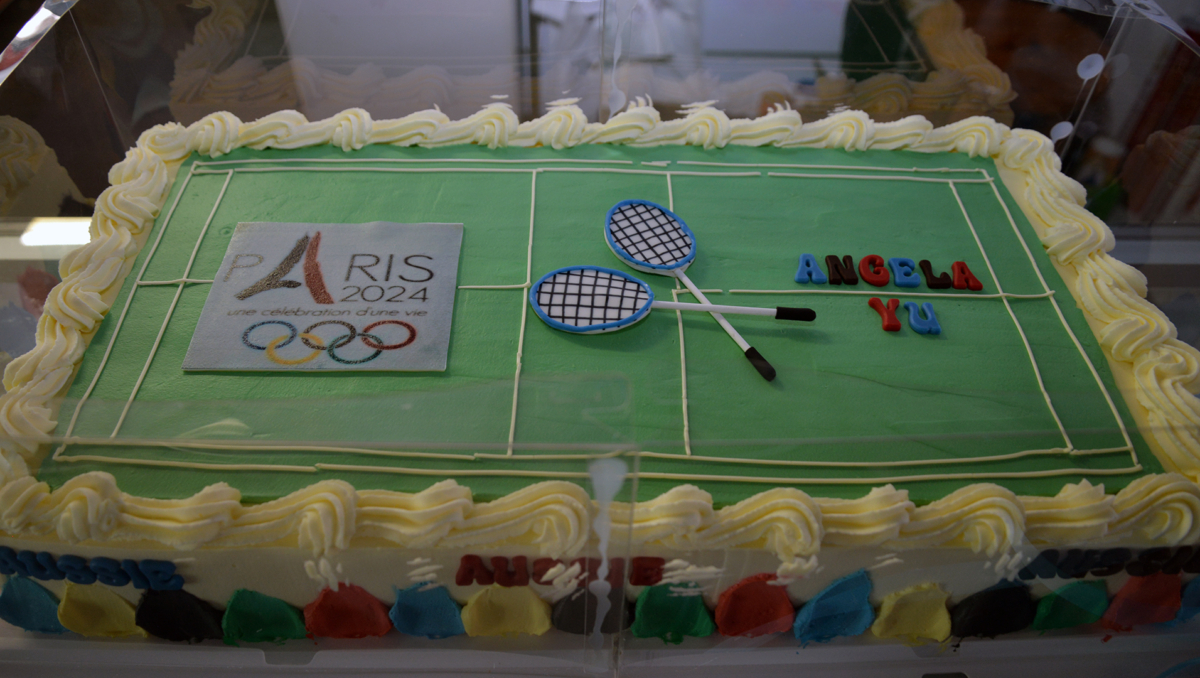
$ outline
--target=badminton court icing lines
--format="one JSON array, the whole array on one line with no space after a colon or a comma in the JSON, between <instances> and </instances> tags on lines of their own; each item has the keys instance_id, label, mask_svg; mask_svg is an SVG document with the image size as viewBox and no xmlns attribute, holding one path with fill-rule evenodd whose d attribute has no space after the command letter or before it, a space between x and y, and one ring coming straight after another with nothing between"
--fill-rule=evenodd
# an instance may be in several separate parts
<instances>
[{"instance_id":1,"label":"badminton court icing lines","mask_svg":"<svg viewBox=\"0 0 1200 678\"><path fill-rule=\"evenodd\" d=\"M175 211L194 173L194 165L189 170L183 181L150 249L147 253L122 310L104 353L93 377L80 400L77 404L64 434L64 440L57 448L50 459L58 459L67 446L67 442L76 425L83 406L93 391L115 346L116 339L131 307L138 287L137 283L142 279L162 239L168 228Z\"/></svg>"},{"instance_id":2,"label":"badminton court icing lines","mask_svg":"<svg viewBox=\"0 0 1200 678\"><path fill-rule=\"evenodd\" d=\"M520 300L521 306L521 317L516 356L516 365L514 378L511 415L507 443L506 456L513 457L518 411L518 398L523 356L523 346L527 323L527 317L529 305L526 301L526 293L531 284L532 266L532 255L536 209L536 188L537 170L531 173L530 220L527 256L526 276Z\"/></svg>"},{"instance_id":3,"label":"badminton court icing lines","mask_svg":"<svg viewBox=\"0 0 1200 678\"><path fill-rule=\"evenodd\" d=\"M311 467L246 464L212 464L147 460L136 460L95 456L96 460L155 466L172 466L190 468L208 468L252 470L261 467L275 470L312 472L317 469L340 470L361 470L395 473L405 473L421 475L438 475L450 472L445 470L318 463ZM536 191L536 174L541 171L604 171L635 174L662 174L667 176L670 204L673 209L673 190L670 184L672 174L710 176L761 176L760 172L660 172L598 168L540 168L532 170L520 169L515 172L530 172L533 177L531 181L531 214L530 237L527 246L527 274L525 283L517 285L495 286L478 286L485 289L518 289L527 290L531 279L531 262L534 222ZM429 458L442 456L462 459L465 455L437 455L433 453L410 452L351 447L305 446L316 451L343 452L361 454L373 454L392 457L412 456ZM453 472L463 475L492 475L546 477L585 477L586 473L573 474L569 472L510 470L485 470L465 472L461 469ZM139 276L143 273L151 258L190 179L192 171L197 174L224 174L228 172L197 171L193 169L185 179L164 223L164 227L155 242ZM575 459L595 458L596 454L570 455L515 455L510 447L504 457L526 460ZM698 461L706 460L736 463L787 465L822 465L827 462L797 462L781 464L771 460L759 460L692 457ZM760 480L764 482L832 484L860 481L853 479L786 479L774 477ZM906 479L939 479L961 477L1010 477L999 473L980 474L935 474L928 476L907 476ZM712 479L744 480L748 482L756 482L754 478L739 476L715 476L676 474L653 474L699 480ZM1064 469L1053 471L1018 473L1011 477L1079 474L1079 469ZM185 273L185 278L169 281L140 281L146 284L177 284L187 282L210 282L187 278ZM1088 474L1101 475L1128 473L1130 469L1106 469L1095 471L1089 471ZM671 455L644 452L632 454L647 456L662 456L679 459L679 454ZM195 447L206 449L222 449L220 444L196 444ZM522 294L523 319L522 324L522 334L527 320L527 308ZM893 462L886 465L919 465L927 461ZM686 356L681 342L681 369L686 370ZM67 458L80 461L93 459L93 454ZM514 397L519 387L519 372L514 378ZM1014 454L1019 455L1039 454L1044 451L1033 450ZM475 457L496 458L503 455L476 454ZM294 168L318 171L335 169L336 168ZM969 459L956 459L948 463L970 463ZM106 353L105 362L115 339L115 331ZM282 445L269 447L280 449L291 449L295 446ZM886 479L872 479L865 482L886 482ZM510 427L510 444L513 440L514 429ZM126 304L126 311L132 300L132 293ZM96 380L103 368L103 361L96 375ZM64 441L58 451L61 452L68 442ZM391 168L375 168L374 171L385 171ZM248 168L253 171L260 171L260 168ZM984 461L989 461L993 458L980 458ZM492 169L494 173L505 169ZM472 168L460 168L460 172ZM514 413L516 410L516 403L514 398ZM858 462L847 462L848 466ZM275 168L261 168L268 171ZM95 385L95 378L89 389ZM452 171L457 168L444 168ZM971 183L984 183L979 180ZM462 286L469 289L475 286ZM180 445L188 448L193 445ZM77 405L76 416L80 410ZM363 168L368 172L372 168ZM682 318L677 319L682 325ZM608 454L623 454L617 452Z\"/></svg>"},{"instance_id":4,"label":"badminton court icing lines","mask_svg":"<svg viewBox=\"0 0 1200 678\"><path fill-rule=\"evenodd\" d=\"M1067 321L1055 299L1051 297L1051 302L1058 317L1064 328L1087 365L1095 381L1100 388L1113 415L1117 422L1129 452L1135 465L1140 465L1136 451L1128 432L1126 425L1119 413L1111 395L1090 358ZM992 189L996 199L1002 207L1013 231L1026 254L1028 259L1044 290L1051 291L1023 235L1020 231L1008 206L993 182ZM1092 451L1075 451L1079 454L1086 454Z\"/></svg>"},{"instance_id":5,"label":"badminton court icing lines","mask_svg":"<svg viewBox=\"0 0 1200 678\"><path fill-rule=\"evenodd\" d=\"M683 402L685 457L695 460L719 463L827 467L912 466L981 463L1012 460L1029 456L1102 454L1127 451L1132 451L1131 447L1115 447L1086 450L1078 450L1074 448L1044 386L1040 371L1023 330L1008 302L1009 298L1030 299L1048 298L1053 302L1054 291L1043 282L1043 293L1028 295L1007 293L1003 291L966 210L954 187L954 183L987 183L996 191L992 178L984 170L946 170L981 173L985 178L972 180L952 179L930 179L925 181L950 185L960 209L984 258L998 290L998 294L970 295L939 293L894 293L899 296L924 297L951 297L961 299L1002 299L1025 345L1030 362L1048 408L1067 444L1066 448L1034 449L1001 455L982 457L929 460L907 460L877 463L859 462L825 462L794 460L765 460L741 457L732 458L695 455L692 450L686 380L686 353L684 345L682 315L676 312L680 332ZM730 293L819 293L873 295L878 293L871 292L809 290L730 290ZM668 459L679 459L679 454L641 452L640 456ZM669 208L674 212L672 173L667 173ZM950 479L958 476L954 474L918 476L922 479ZM1126 473L1142 470L1135 455L1132 468L1113 472ZM894 176L869 178L904 180L912 177ZM1080 469L1063 469L1059 475L1082 472ZM803 176L770 172L767 176ZM861 178L853 175L836 175L830 178ZM673 296L678 300L678 290L672 290ZM1026 251L1032 264L1032 255L1026 246ZM1029 472L1033 478L1041 472ZM1080 349L1077 339L1071 334L1072 338ZM687 173L701 176L707 173ZM1124 424L1118 419L1124 433ZM974 477L981 474L961 476Z\"/></svg>"},{"instance_id":6,"label":"badminton court icing lines","mask_svg":"<svg viewBox=\"0 0 1200 678\"><path fill-rule=\"evenodd\" d=\"M1073 452L1075 448L1058 414L1053 405L1052 400L1045 386L1040 369L1034 356L1026 334L1016 316L1008 299L1002 298L1005 308L1012 319L1031 363L1040 390L1053 418L1058 426L1064 439L1067 452ZM973 236L997 291L1003 295L1003 289L970 217L953 182L949 182L949 187Z\"/></svg>"},{"instance_id":7,"label":"badminton court icing lines","mask_svg":"<svg viewBox=\"0 0 1200 678\"><path fill-rule=\"evenodd\" d=\"M125 420L137 394L150 368L175 309L187 283L180 281L175 295L167 311L161 326L153 343L146 361L134 385L127 401L109 438L116 438ZM218 195L214 205L202 227L187 263L185 267L182 280L188 279L198 253L233 176L233 172L229 171Z\"/></svg>"},{"instance_id":8,"label":"badminton court icing lines","mask_svg":"<svg viewBox=\"0 0 1200 678\"><path fill-rule=\"evenodd\" d=\"M1058 424L1067 444L1066 453L1074 455L1082 455L1129 451L1136 466L1139 463L1125 424L1119 415L1112 397L1078 339L1067 323L1055 298L1039 269L1025 240L1018 230L1008 207L1001 197L992 176L984 170L955 170L947 169L943 171L978 172L983 178L979 179L935 178L896 176L875 177L859 175L813 175L769 172L768 177L828 178L920 181L930 183L944 183L949 185L995 282L998 293L993 295L957 295L930 293L895 293L895 296L951 296L957 299L1001 299L1015 324L1024 344L1040 388L1053 417ZM1011 298L1024 299L1048 298L1068 335L1088 366L1116 420L1126 444L1125 448L1105 448L1097 450L1079 450L1073 446L1045 388L1039 369L1026 336L1009 303ZM1043 293L1035 295L1018 295L1004 292L985 252L965 207L955 187L957 183L988 184L1005 213L1042 286ZM731 290L731 293L777 293L857 294L861 295L871 293L845 290L790 290L780 291L758 290ZM905 171L894 167L892 171ZM931 173L939 170L924 170ZM914 172L923 170L913 168Z\"/></svg>"}]
</instances>

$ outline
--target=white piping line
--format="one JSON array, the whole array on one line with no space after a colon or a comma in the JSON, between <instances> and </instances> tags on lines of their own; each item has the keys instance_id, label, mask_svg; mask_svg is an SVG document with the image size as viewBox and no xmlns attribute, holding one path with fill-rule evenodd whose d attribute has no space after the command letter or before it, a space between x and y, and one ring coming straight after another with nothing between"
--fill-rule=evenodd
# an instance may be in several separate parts
<instances>
[{"instance_id":1,"label":"white piping line","mask_svg":"<svg viewBox=\"0 0 1200 678\"><path fill-rule=\"evenodd\" d=\"M1143 471L1142 466L1112 469L1063 469L1027 472L1008 472L933 474L871 478L790 478L774 476L768 477L664 473L643 471L638 474L641 478L693 481L725 481L790 485L879 484L924 481L928 480L1001 479L1066 476L1075 475L1082 477L1095 476L1126 475ZM158 466L223 470L259 470L309 473L321 470L458 477L477 476L505 476L559 478L587 478L589 473L508 469L431 469L381 466L316 463L313 467L289 466L212 464L136 459L115 458L96 455L82 455L68 458L63 461L95 461L129 465Z\"/></svg>"},{"instance_id":2,"label":"white piping line","mask_svg":"<svg viewBox=\"0 0 1200 678\"><path fill-rule=\"evenodd\" d=\"M523 357L523 345L527 322L527 317L529 304L524 293L520 295L521 310L521 324L518 339L512 401L512 408L507 445L507 456L513 456L518 412L518 400L520 379ZM531 174L530 222L527 255L526 281L522 289L527 289L531 286L532 270L532 254L536 208L536 180L538 172L534 170Z\"/></svg>"},{"instance_id":3,"label":"white piping line","mask_svg":"<svg viewBox=\"0 0 1200 678\"><path fill-rule=\"evenodd\" d=\"M211 279L201 279L179 278L181 279L162 281L136 281L134 285L143 286L155 286L179 284L211 284L215 281Z\"/></svg>"},{"instance_id":4,"label":"white piping line","mask_svg":"<svg viewBox=\"0 0 1200 678\"><path fill-rule=\"evenodd\" d=\"M681 380L681 389L683 433L685 456L692 456L690 436L690 428L688 408L688 398L686 353L684 339L684 328L682 320L682 314L681 310L676 310L679 333ZM672 291L673 299L678 302L679 282L676 278L675 287Z\"/></svg>"},{"instance_id":5,"label":"white piping line","mask_svg":"<svg viewBox=\"0 0 1200 678\"><path fill-rule=\"evenodd\" d=\"M227 170L195 170L195 175L222 174L229 171L241 173L298 172L372 172L395 173L518 173L541 172L573 172L663 175L664 171L594 167L542 167L534 169L482 168L469 167L433 168L352 167L250 167ZM761 172L686 172L674 171L675 175L725 177L754 177L761 176ZM981 179L975 183L985 183Z\"/></svg>"},{"instance_id":6,"label":"white piping line","mask_svg":"<svg viewBox=\"0 0 1200 678\"><path fill-rule=\"evenodd\" d=\"M240 173L297 172L371 172L394 173L528 173L537 170L521 169L494 168L455 167L451 168L403 168L381 167L250 167L248 168L236 168L229 170L198 170L194 173L198 175L213 174L222 174L229 171ZM627 172L639 172L636 170L623 170ZM622 170L607 170L614 172Z\"/></svg>"},{"instance_id":7,"label":"white piping line","mask_svg":"<svg viewBox=\"0 0 1200 678\"><path fill-rule=\"evenodd\" d=\"M109 438L116 438L153 361L174 311L185 287L185 283L180 283L173 300L167 311L162 324L154 342L151 347L147 359ZM227 174L226 179L211 211L201 230L185 268L184 275L185 280L189 275L199 250L203 242L208 229L213 220L233 176L231 169Z\"/></svg>"},{"instance_id":8,"label":"white piping line","mask_svg":"<svg viewBox=\"0 0 1200 678\"><path fill-rule=\"evenodd\" d=\"M460 477L477 476L515 476L553 478L588 478L589 474L585 472L566 472L499 469L456 469L448 470L395 467L345 465L338 464L316 463L315 468L322 470L400 474L410 475Z\"/></svg>"},{"instance_id":9,"label":"white piping line","mask_svg":"<svg viewBox=\"0 0 1200 678\"><path fill-rule=\"evenodd\" d=\"M522 284L504 285L461 285L456 288L459 289L469 289L492 290L519 289L527 289L530 285L523 283Z\"/></svg>"},{"instance_id":10,"label":"white piping line","mask_svg":"<svg viewBox=\"0 0 1200 678\"><path fill-rule=\"evenodd\" d=\"M185 177L149 251L148 251L128 296L101 360L88 387L77 404L64 435L69 437L73 431L84 404L95 388L111 354L117 337L133 301L139 282L146 271L161 240L185 191L194 171L194 167L189 167L188 173ZM67 446L65 441L56 450L52 456L51 460L57 460Z\"/></svg>"},{"instance_id":11,"label":"white piping line","mask_svg":"<svg viewBox=\"0 0 1200 678\"><path fill-rule=\"evenodd\" d=\"M956 458L946 458L930 460L915 460L856 462L819 461L805 460L770 460L740 457L720 457L690 454L686 455L692 460L701 462L793 467L838 468L906 467L910 466L931 466L997 462L1035 456L1091 456L1127 452L1127 447L1090 450L1069 450L1062 448L1025 450L1013 453L980 457ZM662 459L680 459L681 455L661 452L638 452L635 456Z\"/></svg>"},{"instance_id":12,"label":"white piping line","mask_svg":"<svg viewBox=\"0 0 1200 678\"><path fill-rule=\"evenodd\" d=\"M1005 307L1012 319L1030 360L1038 384L1048 408L1064 438L1067 449L1073 450L1074 446L1061 420L1054 407L1050 396L1046 388L1038 365L1026 335L1007 298L1002 298ZM996 289L1000 294L1004 293L1002 287L970 217L953 182L949 186L973 236L991 276Z\"/></svg>"},{"instance_id":13,"label":"white piping line","mask_svg":"<svg viewBox=\"0 0 1200 678\"><path fill-rule=\"evenodd\" d=\"M318 467L310 467L290 465L254 464L220 464L197 462L187 462L164 460L136 459L128 459L109 457L102 455L64 455L55 461L72 462L90 461L140 466L168 467L194 469L242 471L272 471L314 473L318 471Z\"/></svg>"},{"instance_id":14,"label":"white piping line","mask_svg":"<svg viewBox=\"0 0 1200 678\"><path fill-rule=\"evenodd\" d=\"M871 484L876 485L936 480L977 480L1049 477L1069 475L1077 475L1081 477L1108 475L1125 475L1142 471L1142 467L1138 465L1133 467L1113 469L1063 469L1027 472L996 472L940 474L925 474L909 476L838 478L789 478L774 476L767 477L685 474L640 471L638 475L642 478L672 480L713 481L723 481L784 484L790 485L805 484L822 485L845 484Z\"/></svg>"},{"instance_id":15,"label":"white piping line","mask_svg":"<svg viewBox=\"0 0 1200 678\"><path fill-rule=\"evenodd\" d=\"M1094 379L1100 388L1110 409L1120 428L1124 440L1129 449L1134 464L1139 464L1136 449L1133 444L1125 424L1116 407L1113 399L1092 361L1082 346L1076 335L1067 322L1056 300L1052 298L1052 304L1063 326L1087 365ZM1050 289L1026 241L1017 226L1011 212L993 182L992 188L997 200L1003 208L1013 230L1026 253L1032 267L1044 289Z\"/></svg>"},{"instance_id":16,"label":"white piping line","mask_svg":"<svg viewBox=\"0 0 1200 678\"><path fill-rule=\"evenodd\" d=\"M731 289L728 293L739 294L830 294L884 296L897 296L966 299L1045 299L1053 296L1056 292L1052 291L1042 294L1034 294L1030 295L1006 293L996 294L946 293L921 293L901 292L889 289L867 290L847 290L815 288L811 289L775 290Z\"/></svg>"},{"instance_id":17,"label":"white piping line","mask_svg":"<svg viewBox=\"0 0 1200 678\"><path fill-rule=\"evenodd\" d=\"M980 173L986 175L986 171L981 169L931 168L906 168L863 166L848 166L813 164L761 163L731 163L688 161L676 161L676 164L685 165L725 167L759 167L805 169L829 169L847 171L882 171L920 173Z\"/></svg>"},{"instance_id":18,"label":"white piping line","mask_svg":"<svg viewBox=\"0 0 1200 678\"><path fill-rule=\"evenodd\" d=\"M696 462L737 464L774 465L784 463L779 461L699 456L683 456L676 454L648 452L610 452L582 454L516 455L477 453L466 455L440 455L397 451L311 446L255 446L251 448L182 443L174 446L199 449L236 450L246 452L271 451L275 449L349 453L396 458L424 458L469 461L488 459L500 459L526 462L587 460L627 456L666 459L689 459ZM166 461L99 455L64 455L58 461L95 461L131 465L169 466L181 468L210 468L228 470L273 470L311 472L311 467L262 464L216 464L201 462ZM820 468L895 467L1002 461L1011 456L1058 456L1051 451L1032 450L1012 455L951 460L878 463L862 462L785 462L786 466L806 466ZM1012 477L1078 474L1082 476L1093 474L1109 475L1130 472L1125 470L1064 468L1042 471L972 474L978 477ZM779 482L791 483L858 482L848 479L793 479L778 477ZM388 468L366 465L316 463L315 468L369 469ZM672 474L684 478L741 480L743 476L727 476ZM962 474L923 474L920 479L948 479ZM99 441L72 439L69 444L104 444ZM162 447L162 444L131 444L130 447ZM1101 454L1104 450L1085 450L1086 454ZM531 472L535 474L552 475L556 472ZM123 444L104 440L109 445ZM1113 448L1112 452L1127 451ZM442 471L451 475L455 471Z\"/></svg>"},{"instance_id":19,"label":"white piping line","mask_svg":"<svg viewBox=\"0 0 1200 678\"><path fill-rule=\"evenodd\" d=\"M832 174L806 174L788 173L768 172L768 177L805 178L824 179L848 179L894 181L902 181L932 183L978 183L983 184L992 183L992 179L940 179L904 176L879 176Z\"/></svg>"},{"instance_id":20,"label":"white piping line","mask_svg":"<svg viewBox=\"0 0 1200 678\"><path fill-rule=\"evenodd\" d=\"M671 173L667 171L666 176L668 195L668 209L674 212L674 207L673 190Z\"/></svg>"},{"instance_id":21,"label":"white piping line","mask_svg":"<svg viewBox=\"0 0 1200 678\"><path fill-rule=\"evenodd\" d=\"M483 160L460 158L428 159L349 158L289 158L285 159L252 159L217 161L196 161L195 166L214 166L236 164L312 163L455 163L502 164L574 163L579 164L612 164L631 165L635 162L631 160L597 160L575 159L531 159Z\"/></svg>"}]
</instances>

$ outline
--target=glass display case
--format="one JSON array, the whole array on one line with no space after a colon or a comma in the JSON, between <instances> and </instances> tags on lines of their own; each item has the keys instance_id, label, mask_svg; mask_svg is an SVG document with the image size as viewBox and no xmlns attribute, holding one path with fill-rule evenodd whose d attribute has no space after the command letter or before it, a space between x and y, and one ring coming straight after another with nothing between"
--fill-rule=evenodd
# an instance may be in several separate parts
<instances>
[{"instance_id":1,"label":"glass display case","mask_svg":"<svg viewBox=\"0 0 1200 678\"><path fill-rule=\"evenodd\" d=\"M1200 8L1184 0L448 0L136 0L65 2L0 1L0 222L0 367L7 366L0 449L0 571L6 581L45 582L55 602L113 568L125 601L89 599L44 628L92 628L115 608L128 616L113 640L29 632L0 621L0 666L30 675L117 671L250 674L375 672L546 675L780 674L998 676L1023 670L1081 675L1198 675L1200 528L1199 454L1200 210ZM767 307L785 321L817 283L901 286L926 249L975 247L959 261L919 261L926 292L880 290L866 315L913 336L970 337L980 352L887 355L833 333L799 334L825 352L776 360L800 343L756 318L697 329L678 302ZM1170 576L1176 612L1130 631L1100 613L1075 625L1031 619L1019 628L970 626L966 601L1008 583L1033 592L1032 605L1085 580L1116 590L1162 572ZM556 267L581 263L629 268L642 280L643 326L605 338L584 336L537 294ZM415 312L446 318L439 367L377 367L432 330L383 302L425 302L442 255L388 228L458 224L447 304ZM654 206L682 224L683 263L645 263L620 240L624 202ZM213 628L173 643L140 630L144 591L191 591ZM936 603L962 633L866 631L928 581L949 588ZM219 615L234 591L267 591L297 628L259 637ZM812 630L818 601L848 600L856 574L877 581L863 628L826 637ZM400 602L437 589L469 628L422 639ZM339 592L365 596L386 636L330 639L315 629L347 604ZM198 338L238 313L271 314L234 332L262 365L244 366ZM215 294L261 264L233 300L272 290L301 296L269 311L213 310ZM993 300L1005 324L955 329L956 293L966 289ZM810 225L874 229L843 268L811 229ZM889 184L864 200L846 187L738 189L753 180ZM574 218L605 223L605 256L572 245ZM295 324L310 296L316 308L352 301L358 318ZM331 360L284 399L276 376ZM704 222L729 213L747 229L704 240ZM753 363L699 369L727 351L730 337ZM366 224L372 255L339 241L344 229ZM947 214L970 227L950 236L922 226ZM801 237L753 243L776 223L790 222ZM254 239L254 224L288 232L286 247ZM817 320L858 323L814 299ZM907 242L880 227L893 218L917 234ZM780 371L775 405L754 395ZM655 588L693 607L653 606ZM1040 334L1035 302L1062 337ZM0 597L0 618L32 600ZM1063 351L1083 358L1072 367L1047 368ZM783 605L787 623L749 613ZM799 160L772 152L797 147L819 149ZM998 245L987 219L1017 238ZM365 370L342 384L328 369ZM177 397L185 371L199 391ZM759 259L779 249L781 273ZM1078 274L1072 256L1099 263ZM889 361L919 364L892 376ZM198 570L222 573L190 587ZM314 601L274 592L308 590Z\"/></svg>"}]
</instances>

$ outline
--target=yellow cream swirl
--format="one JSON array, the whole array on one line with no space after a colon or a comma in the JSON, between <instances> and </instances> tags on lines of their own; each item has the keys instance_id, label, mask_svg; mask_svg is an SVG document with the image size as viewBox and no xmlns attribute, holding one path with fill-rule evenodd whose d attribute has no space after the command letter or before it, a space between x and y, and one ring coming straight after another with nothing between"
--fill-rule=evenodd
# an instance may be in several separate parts
<instances>
[{"instance_id":1,"label":"yellow cream swirl","mask_svg":"<svg viewBox=\"0 0 1200 678\"><path fill-rule=\"evenodd\" d=\"M241 508L232 521L211 544L223 546L238 546L267 543L292 539L299 548L310 550L315 558L346 549L354 532L356 516L356 494L351 484L338 480L328 480L319 482L274 501Z\"/></svg>"},{"instance_id":2,"label":"yellow cream swirl","mask_svg":"<svg viewBox=\"0 0 1200 678\"><path fill-rule=\"evenodd\" d=\"M465 519L437 543L438 547L487 549L508 546L533 546L539 554L551 557L569 556L578 553L586 544L590 534L591 500L580 486L564 481L546 481L514 492L492 502L475 505Z\"/></svg>"},{"instance_id":3,"label":"yellow cream swirl","mask_svg":"<svg viewBox=\"0 0 1200 678\"><path fill-rule=\"evenodd\" d=\"M736 145L753 146L773 145L790 138L803 123L799 113L782 104L780 104L758 119L736 119L731 121L730 144Z\"/></svg>"},{"instance_id":4,"label":"yellow cream swirl","mask_svg":"<svg viewBox=\"0 0 1200 678\"><path fill-rule=\"evenodd\" d=\"M479 112L463 120L442 125L425 141L419 145L426 147L434 147L470 143L494 148L508 146L511 135L519 128L519 120L508 104L494 103L486 106Z\"/></svg>"},{"instance_id":5,"label":"yellow cream swirl","mask_svg":"<svg viewBox=\"0 0 1200 678\"><path fill-rule=\"evenodd\" d=\"M998 154L1009 133L1009 128L988 118L980 117L972 117L929 131L923 142L914 146L913 150L932 153L943 152L957 152L964 153L972 157L979 156L992 156Z\"/></svg>"},{"instance_id":6,"label":"yellow cream swirl","mask_svg":"<svg viewBox=\"0 0 1200 678\"><path fill-rule=\"evenodd\" d=\"M418 111L400 119L377 121L373 124L371 143L379 143L400 146L420 145L430 140L437 129L450 122L449 117L439 111L434 110Z\"/></svg>"},{"instance_id":7,"label":"yellow cream swirl","mask_svg":"<svg viewBox=\"0 0 1200 678\"><path fill-rule=\"evenodd\" d=\"M809 495L795 488L774 488L717 511L712 523L692 534L689 540L695 549L715 549L732 548L765 549L775 553L783 560L790 561L798 558L814 556L818 553L824 533L820 507Z\"/></svg>"},{"instance_id":8,"label":"yellow cream swirl","mask_svg":"<svg viewBox=\"0 0 1200 678\"><path fill-rule=\"evenodd\" d=\"M910 521L915 505L910 501L906 490L897 490L891 484L873 489L865 496L854 500L817 498L816 502L820 506L824 530L824 544L830 546L874 546L898 538L902 527Z\"/></svg>"},{"instance_id":9,"label":"yellow cream swirl","mask_svg":"<svg viewBox=\"0 0 1200 678\"><path fill-rule=\"evenodd\" d=\"M1020 542L1024 535L1024 510L1020 500L1010 491L995 484L981 483L962 488L939 500L914 510L908 523L900 528L900 537L885 542L885 547L901 549L948 546L968 547L977 553L985 553L989 558L1004 553Z\"/></svg>"},{"instance_id":10,"label":"yellow cream swirl","mask_svg":"<svg viewBox=\"0 0 1200 678\"><path fill-rule=\"evenodd\" d=\"M730 140L732 133L731 121L723 112L711 107L712 102L699 102L683 107L687 115L682 119L661 123L630 143L635 146L684 145L699 146L708 149L724 147Z\"/></svg>"},{"instance_id":11,"label":"yellow cream swirl","mask_svg":"<svg viewBox=\"0 0 1200 678\"><path fill-rule=\"evenodd\" d=\"M795 130L788 138L777 143L781 147L841 148L847 150L865 150L870 144L874 136L875 123L863 111L845 111L814 122L805 124Z\"/></svg>"},{"instance_id":12,"label":"yellow cream swirl","mask_svg":"<svg viewBox=\"0 0 1200 678\"><path fill-rule=\"evenodd\" d=\"M699 530L711 525L714 521L711 494L691 485L680 485L651 500L632 504L615 501L610 507L612 530L611 543L638 545L652 544L684 549L692 548L692 537Z\"/></svg>"},{"instance_id":13,"label":"yellow cream swirl","mask_svg":"<svg viewBox=\"0 0 1200 678\"><path fill-rule=\"evenodd\" d=\"M583 133L582 143L595 144L624 144L633 142L649 131L657 127L661 122L660 114L648 100L637 98L623 111L612 117L605 123L589 123Z\"/></svg>"},{"instance_id":14,"label":"yellow cream swirl","mask_svg":"<svg viewBox=\"0 0 1200 678\"><path fill-rule=\"evenodd\" d=\"M1177 473L1141 477L1116 494L1114 505L1117 516L1111 525L1106 541L1126 545L1159 546L1173 546L1181 544L1193 544L1200 540L1200 486Z\"/></svg>"},{"instance_id":15,"label":"yellow cream swirl","mask_svg":"<svg viewBox=\"0 0 1200 678\"><path fill-rule=\"evenodd\" d=\"M1103 485L1093 485L1085 479L1078 484L1066 484L1055 497L1021 496L1020 501L1024 507L1026 536L1032 543L1042 545L1080 545L1101 539L1108 533L1109 525L1118 518L1114 505L1115 497L1105 494Z\"/></svg>"},{"instance_id":16,"label":"yellow cream swirl","mask_svg":"<svg viewBox=\"0 0 1200 678\"><path fill-rule=\"evenodd\" d=\"M552 102L550 110L540 118L520 124L509 145L529 147L536 146L550 147L557 150L578 145L581 141L588 122L582 110L575 105L576 99L570 99L562 102Z\"/></svg>"},{"instance_id":17,"label":"yellow cream swirl","mask_svg":"<svg viewBox=\"0 0 1200 678\"><path fill-rule=\"evenodd\" d=\"M453 480L444 480L414 494L377 490L360 491L358 495L356 533L363 536L382 538L407 548L420 548L433 546L453 529L462 525L472 508L471 492L468 488L459 485Z\"/></svg>"}]
</instances>

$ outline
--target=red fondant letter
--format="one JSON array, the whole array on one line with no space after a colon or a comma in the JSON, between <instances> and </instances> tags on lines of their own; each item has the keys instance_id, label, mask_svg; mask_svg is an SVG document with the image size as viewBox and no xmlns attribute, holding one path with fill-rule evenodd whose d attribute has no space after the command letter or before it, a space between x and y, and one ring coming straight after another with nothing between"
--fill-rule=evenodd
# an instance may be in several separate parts
<instances>
[{"instance_id":1,"label":"red fondant letter","mask_svg":"<svg viewBox=\"0 0 1200 678\"><path fill-rule=\"evenodd\" d=\"M657 584L661 581L665 562L665 558L653 557L636 557L632 559L631 567L630 584L640 586L651 586Z\"/></svg>"},{"instance_id":2,"label":"red fondant letter","mask_svg":"<svg viewBox=\"0 0 1200 678\"><path fill-rule=\"evenodd\" d=\"M613 558L609 560L609 572L606 580L615 590L623 587L624 580L625 562L623 558Z\"/></svg>"},{"instance_id":3,"label":"red fondant letter","mask_svg":"<svg viewBox=\"0 0 1200 678\"><path fill-rule=\"evenodd\" d=\"M540 558L534 561L533 572L532 578L534 583L542 585L548 585L552 583L553 579L547 580L545 578L547 572L557 565L563 565L560 560L549 558Z\"/></svg>"},{"instance_id":4,"label":"red fondant letter","mask_svg":"<svg viewBox=\"0 0 1200 678\"><path fill-rule=\"evenodd\" d=\"M529 576L526 557L522 556L515 556L512 560L513 571L509 572L509 558L497 556L491 558L495 582L504 587L524 586L529 584Z\"/></svg>"},{"instance_id":5,"label":"red fondant letter","mask_svg":"<svg viewBox=\"0 0 1200 678\"><path fill-rule=\"evenodd\" d=\"M464 555L461 559L459 568L456 574L456 585L464 586L476 583L483 585L490 585L494 583L494 576L484 563L481 557L474 555Z\"/></svg>"},{"instance_id":6,"label":"red fondant letter","mask_svg":"<svg viewBox=\"0 0 1200 678\"><path fill-rule=\"evenodd\" d=\"M862 258L859 263L859 273L862 279L874 286L881 287L887 285L890 279L890 275L881 256L872 254Z\"/></svg>"},{"instance_id":7,"label":"red fondant letter","mask_svg":"<svg viewBox=\"0 0 1200 678\"><path fill-rule=\"evenodd\" d=\"M952 267L953 279L953 287L960 290L967 289L974 291L980 291L984 288L982 284L972 273L965 262L958 261L953 263Z\"/></svg>"},{"instance_id":8,"label":"red fondant letter","mask_svg":"<svg viewBox=\"0 0 1200 678\"><path fill-rule=\"evenodd\" d=\"M895 314L899 304L899 299L890 299L885 306L881 300L876 297L871 297L868 302L869 306L877 312L882 317L882 330L892 332L899 331L902 326Z\"/></svg>"}]
</instances>

